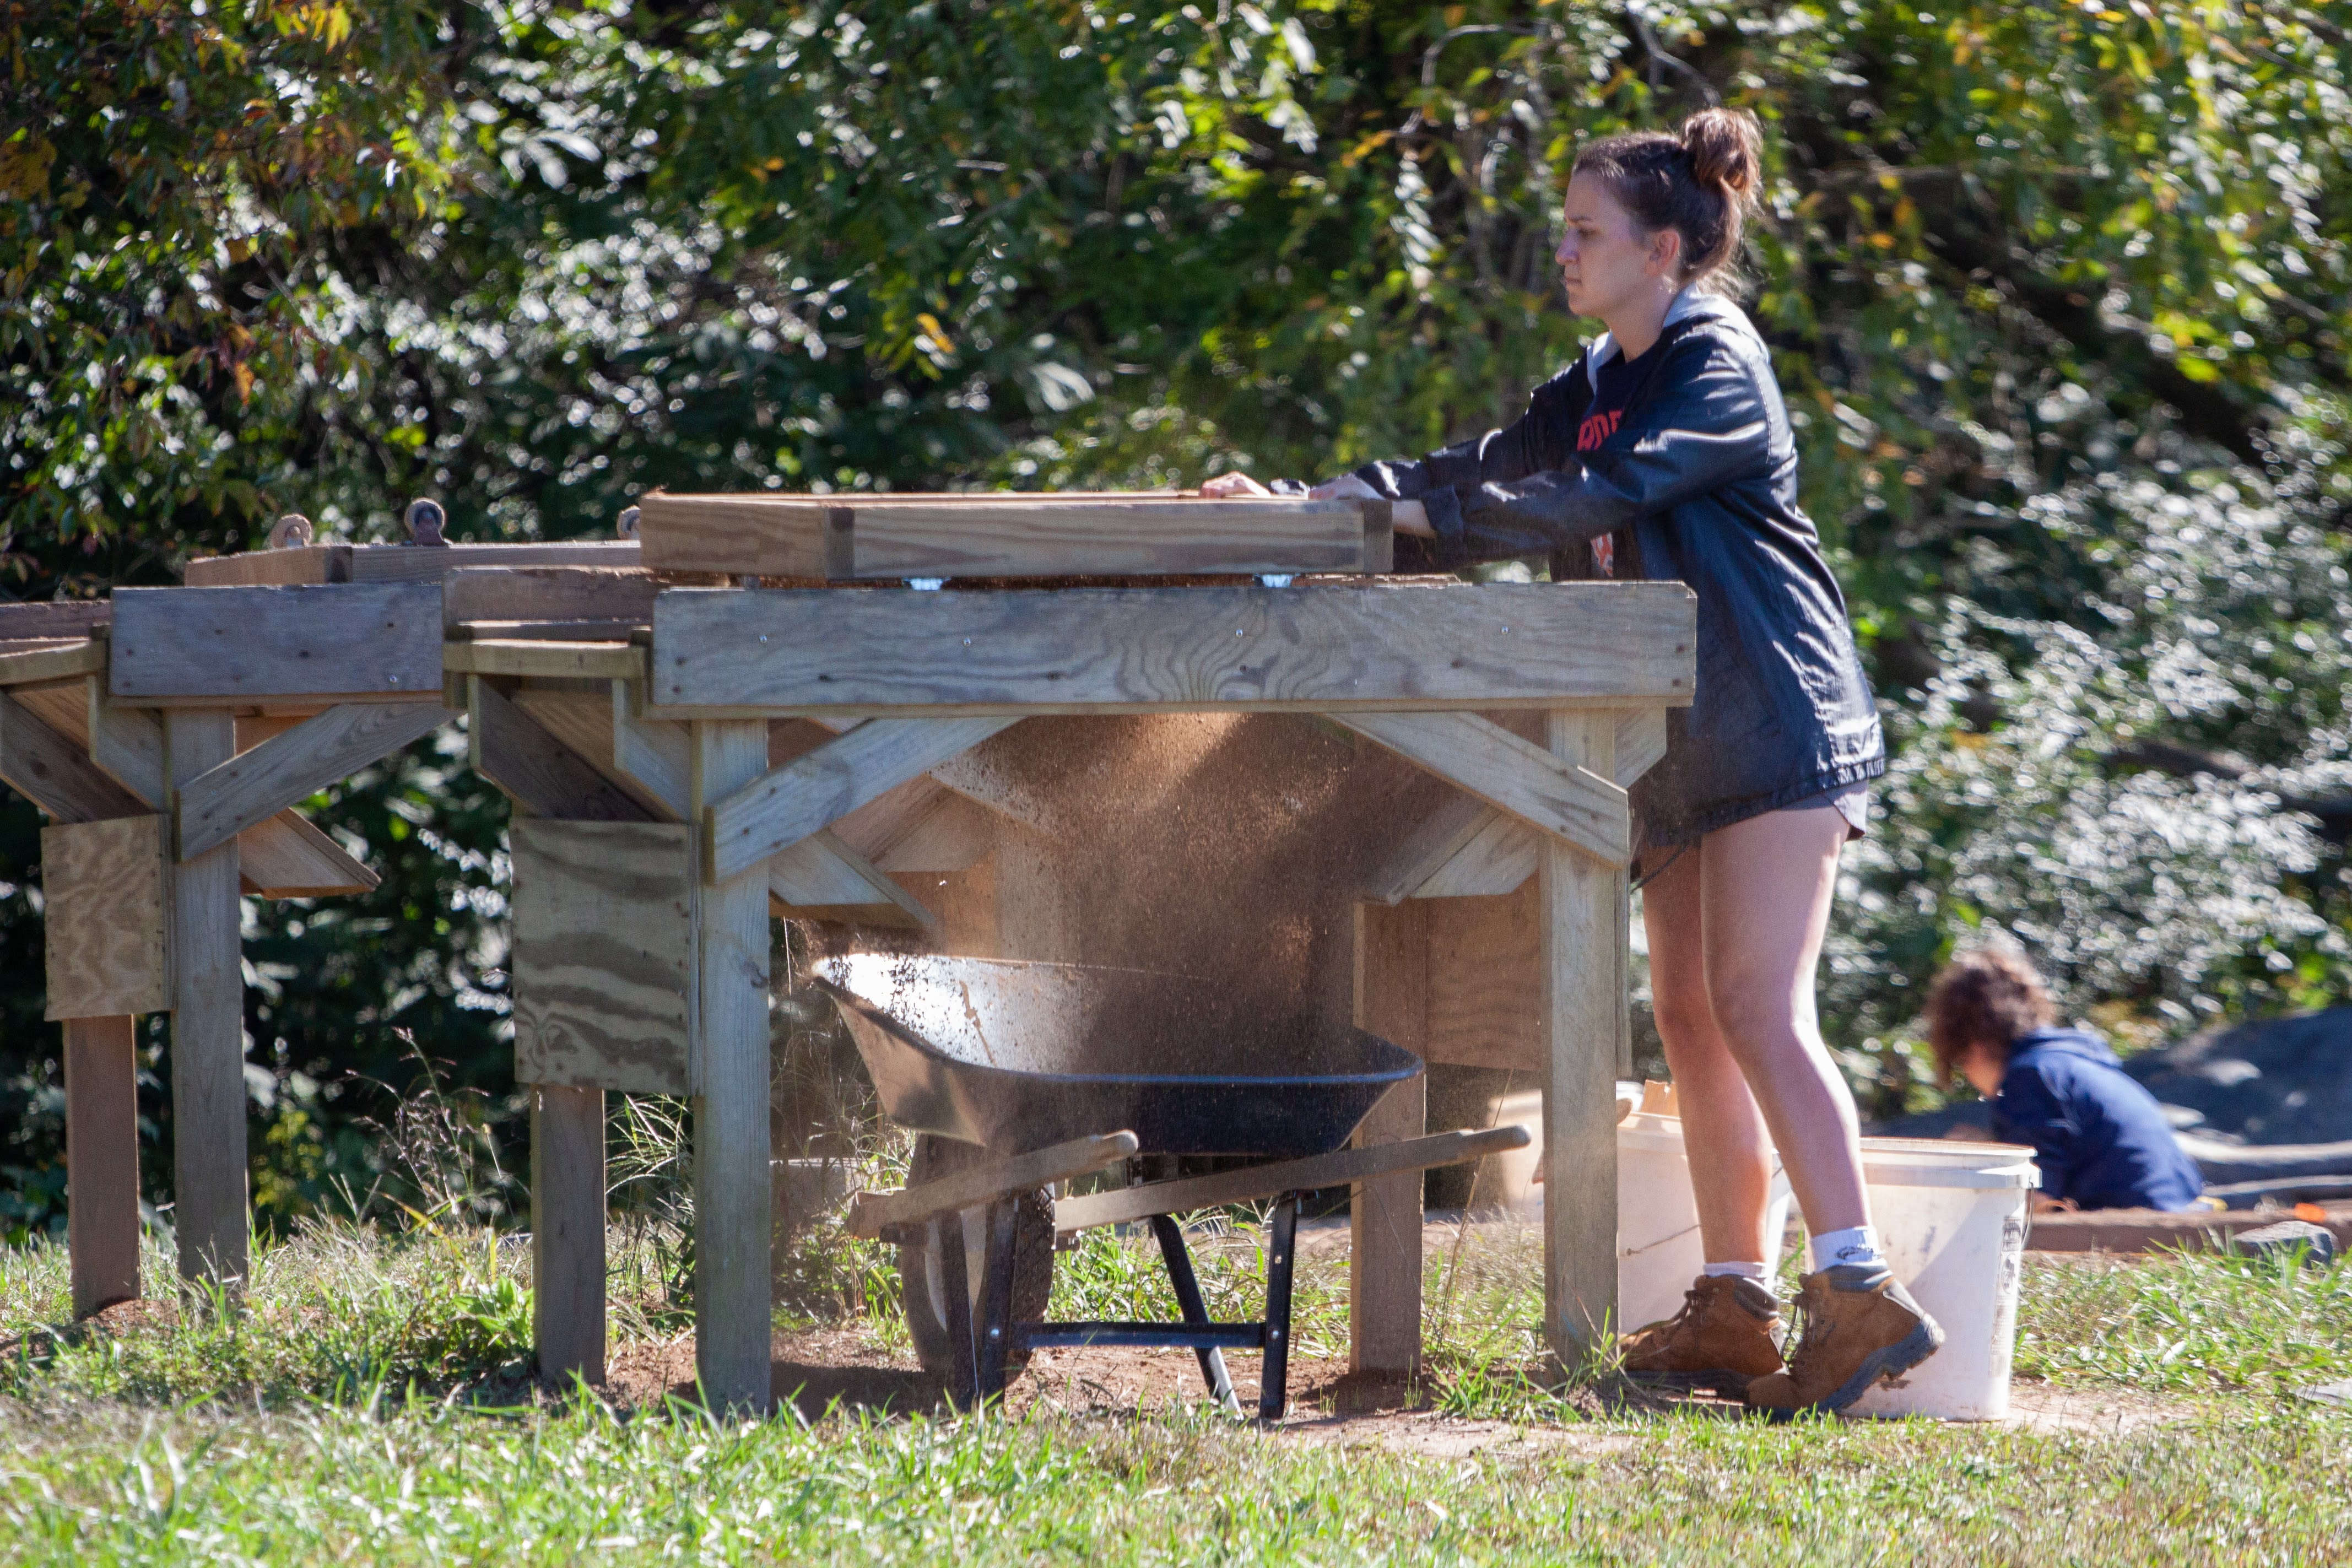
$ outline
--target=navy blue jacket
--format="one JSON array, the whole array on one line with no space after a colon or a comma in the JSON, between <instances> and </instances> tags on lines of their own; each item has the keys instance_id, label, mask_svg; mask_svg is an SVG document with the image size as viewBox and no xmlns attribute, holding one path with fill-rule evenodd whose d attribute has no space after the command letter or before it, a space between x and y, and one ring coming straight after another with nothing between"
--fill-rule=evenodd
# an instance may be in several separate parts
<instances>
[{"instance_id":1,"label":"navy blue jacket","mask_svg":"<svg viewBox=\"0 0 2352 1568\"><path fill-rule=\"evenodd\" d=\"M2154 1097L2122 1070L2117 1058L2095 1034L2076 1028L2046 1028L2031 1032L2012 1043L2000 1093L1993 1101L1993 1128L1998 1138L2034 1148L2045 1196L2072 1199L2082 1209L2148 1208L2176 1212L2191 1208L2203 1188L2200 1167L2180 1149Z\"/></svg>"},{"instance_id":2,"label":"navy blue jacket","mask_svg":"<svg viewBox=\"0 0 2352 1568\"><path fill-rule=\"evenodd\" d=\"M1668 710L1668 751L1631 792L1645 850L1693 843L1707 832L1884 773L1881 725L1837 585L1812 523L1797 503L1797 450L1767 347L1738 305L1709 294L1679 297L1616 431L1596 451L1576 452L1577 426L1594 397L1595 356L1615 352L1605 336L1573 366L1533 392L1528 413L1509 426L1412 461L1377 462L1355 471L1385 497L1423 500L1436 537L1430 546L1399 536L1399 569L1453 569L1474 561L1549 553L1554 579L1591 576L1590 542L1605 533L1616 540L1617 576L1683 581L1697 598L1696 675L1693 706Z\"/></svg>"}]
</instances>

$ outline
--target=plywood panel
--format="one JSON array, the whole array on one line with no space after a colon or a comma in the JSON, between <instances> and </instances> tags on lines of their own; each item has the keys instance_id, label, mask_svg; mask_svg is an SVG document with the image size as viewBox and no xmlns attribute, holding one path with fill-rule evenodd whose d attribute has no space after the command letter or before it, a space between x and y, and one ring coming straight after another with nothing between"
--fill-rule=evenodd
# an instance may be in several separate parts
<instances>
[{"instance_id":1,"label":"plywood panel","mask_svg":"<svg viewBox=\"0 0 2352 1568\"><path fill-rule=\"evenodd\" d=\"M152 815L87 823L52 825L43 829L42 845L47 985L47 1017L55 1020L158 1012L168 1005L161 819Z\"/></svg>"},{"instance_id":2,"label":"plywood panel","mask_svg":"<svg viewBox=\"0 0 2352 1568\"><path fill-rule=\"evenodd\" d=\"M1139 713L1159 711L1387 711L1685 704L1693 689L1695 616L1689 591L1675 584L1467 584L1298 588L1187 587L922 593L672 589L656 602L650 700L656 708L794 714Z\"/></svg>"},{"instance_id":3,"label":"plywood panel","mask_svg":"<svg viewBox=\"0 0 2352 1568\"><path fill-rule=\"evenodd\" d=\"M1415 901L1425 911L1428 949L1428 1022L1424 1058L1439 1064L1505 1068L1535 1076L1541 1061L1541 974L1538 960L1538 911L1536 885L1531 881L1510 895Z\"/></svg>"},{"instance_id":4,"label":"plywood panel","mask_svg":"<svg viewBox=\"0 0 2352 1568\"><path fill-rule=\"evenodd\" d=\"M840 497L673 496L656 492L640 500L640 531L648 566L774 576L879 579L1383 572L1391 567L1391 509L1386 503L1256 498L1223 501L1179 497L982 495L911 498Z\"/></svg>"},{"instance_id":5,"label":"plywood panel","mask_svg":"<svg viewBox=\"0 0 2352 1568\"><path fill-rule=\"evenodd\" d=\"M117 591L109 692L116 699L159 706L223 706L281 697L420 700L436 698L442 689L442 630L438 584L122 589Z\"/></svg>"},{"instance_id":6,"label":"plywood panel","mask_svg":"<svg viewBox=\"0 0 2352 1568\"><path fill-rule=\"evenodd\" d=\"M692 984L691 840L683 825L525 818L510 824L514 879L512 928L516 1076L520 1082L672 1094L688 1092L688 991Z\"/></svg>"}]
</instances>

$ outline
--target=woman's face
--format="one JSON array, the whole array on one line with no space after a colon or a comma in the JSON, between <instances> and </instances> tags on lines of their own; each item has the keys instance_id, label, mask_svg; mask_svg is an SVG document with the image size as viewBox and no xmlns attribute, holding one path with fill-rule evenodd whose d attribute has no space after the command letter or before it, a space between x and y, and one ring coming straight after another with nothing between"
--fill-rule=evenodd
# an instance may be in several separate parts
<instances>
[{"instance_id":1,"label":"woman's face","mask_svg":"<svg viewBox=\"0 0 2352 1568\"><path fill-rule=\"evenodd\" d=\"M1679 258L1680 236L1670 228L1654 235L1644 233L1600 177L1585 173L1572 177L1566 193L1563 236L1557 252L1570 310L1580 315L1608 320L1651 296L1671 292Z\"/></svg>"}]
</instances>

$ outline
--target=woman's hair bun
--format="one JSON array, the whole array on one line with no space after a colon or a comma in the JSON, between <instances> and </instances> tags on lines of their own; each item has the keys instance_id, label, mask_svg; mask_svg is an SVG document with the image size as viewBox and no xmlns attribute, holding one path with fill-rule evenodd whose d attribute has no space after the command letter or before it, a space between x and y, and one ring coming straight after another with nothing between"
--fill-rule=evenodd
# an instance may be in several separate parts
<instances>
[{"instance_id":1,"label":"woman's hair bun","mask_svg":"<svg viewBox=\"0 0 2352 1568\"><path fill-rule=\"evenodd\" d=\"M1754 113L1744 110L1712 108L1693 112L1681 125L1680 140L1700 183L1717 186L1742 205L1754 200L1760 184L1761 128Z\"/></svg>"}]
</instances>

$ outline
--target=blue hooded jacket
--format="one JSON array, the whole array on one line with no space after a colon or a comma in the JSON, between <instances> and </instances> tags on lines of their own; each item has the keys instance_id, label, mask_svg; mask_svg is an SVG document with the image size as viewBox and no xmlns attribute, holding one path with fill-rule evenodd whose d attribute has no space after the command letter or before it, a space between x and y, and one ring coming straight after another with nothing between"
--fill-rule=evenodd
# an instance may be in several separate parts
<instances>
[{"instance_id":1,"label":"blue hooded jacket","mask_svg":"<svg viewBox=\"0 0 2352 1568\"><path fill-rule=\"evenodd\" d=\"M1666 755L1631 789L1643 853L1696 843L1707 832L1883 774L1886 766L1881 725L1838 586L1813 524L1798 504L1798 449L1766 344L1738 305L1688 289L1677 299L1615 431L1595 451L1577 451L1577 430L1595 395L1599 366L1619 352L1605 333L1577 363L1535 390L1526 415L1507 427L1411 461L1373 462L1354 471L1383 497L1423 502L1435 540L1397 539L1399 570L1452 570L1470 562L1549 553L1554 579L1591 575L1591 542L1611 535L1621 577L1684 582L1696 595L1696 684L1692 706L1668 709Z\"/></svg>"},{"instance_id":2,"label":"blue hooded jacket","mask_svg":"<svg viewBox=\"0 0 2352 1568\"><path fill-rule=\"evenodd\" d=\"M2033 1030L2012 1042L2000 1093L1992 1102L1995 1136L2035 1149L2044 1196L2071 1199L2082 1209L2145 1208L2179 1212L2192 1207L2204 1187L2199 1166L2179 1147L2154 1097L2122 1070L2117 1057L2095 1035L2080 1028L2051 1028Z\"/></svg>"}]
</instances>

